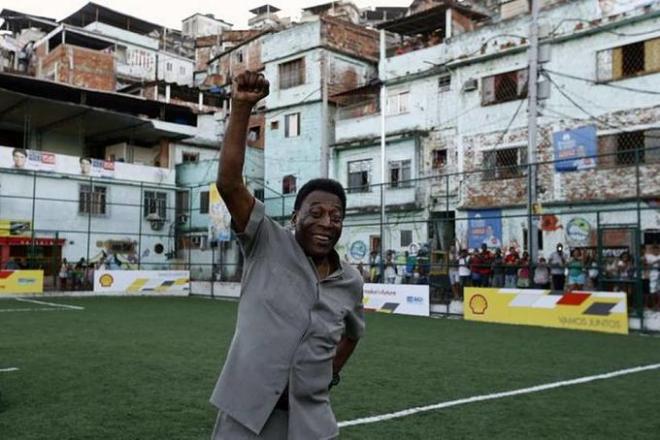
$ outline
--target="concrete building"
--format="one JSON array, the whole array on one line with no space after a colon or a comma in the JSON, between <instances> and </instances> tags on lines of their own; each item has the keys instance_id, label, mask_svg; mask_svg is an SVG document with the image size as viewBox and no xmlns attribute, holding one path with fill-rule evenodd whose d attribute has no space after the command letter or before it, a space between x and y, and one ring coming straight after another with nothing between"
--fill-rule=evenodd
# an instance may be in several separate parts
<instances>
[{"instance_id":1,"label":"concrete building","mask_svg":"<svg viewBox=\"0 0 660 440\"><path fill-rule=\"evenodd\" d=\"M280 18L278 14L280 9L270 4L266 4L248 11L254 15L248 21L248 26L252 29L274 29L283 27L289 25L291 21L289 17Z\"/></svg>"},{"instance_id":2,"label":"concrete building","mask_svg":"<svg viewBox=\"0 0 660 440\"><path fill-rule=\"evenodd\" d=\"M411 176L424 178L414 186L424 194L425 217L430 220L427 239L434 249L446 251L455 238L462 247L475 247L469 219L487 212L496 217L499 233L492 245L526 248L527 208L527 157L526 78L529 17L522 8L518 13L500 11L507 18L490 20L487 16L452 2L436 3L420 12L380 25L383 29L404 36L387 48L388 57L380 65L380 78L387 90L387 161L410 160ZM657 61L660 12L657 3L632 5L609 14L600 1L549 2L542 10L540 19L546 59L540 90L548 96L542 103L537 161L546 162L538 167L538 201L544 213L539 230L541 252L547 256L558 242L588 249L600 246L635 251L640 245L657 242L660 225L656 201L660 190L657 134L660 127L657 92ZM344 172L341 149L352 146L355 160L372 157L378 163L377 84L371 91L356 91L366 99L339 109L336 130L335 159L340 173ZM594 127L592 155L602 155L583 169L568 170L557 165L557 135L586 126ZM418 134L417 150L409 145L405 158L401 158L401 138L410 132ZM399 238L385 236L385 248L397 248ZM638 173L633 159L636 148L642 149ZM397 196L386 191L386 204L399 202ZM362 235L376 235L375 227ZM354 167L358 178L366 173ZM580 56L581 63L566 62ZM567 17L582 17L575 21L563 20ZM639 243L631 238L639 233ZM378 177L365 183L380 182ZM401 114L391 115L394 108Z\"/></svg>"},{"instance_id":3,"label":"concrete building","mask_svg":"<svg viewBox=\"0 0 660 440\"><path fill-rule=\"evenodd\" d=\"M378 36L375 32L342 20L324 16L313 21L293 26L264 38L261 49L265 75L271 85L271 92L265 101L265 163L266 205L268 214L278 217L289 217L297 189L310 179L329 174L329 146L333 143L334 131L332 127L334 107L329 98L335 94L365 84L375 77L378 48Z\"/></svg>"},{"instance_id":4,"label":"concrete building","mask_svg":"<svg viewBox=\"0 0 660 440\"><path fill-rule=\"evenodd\" d=\"M233 26L232 24L217 18L212 14L206 14L196 13L182 21L182 34L188 37L195 38L213 35L219 35L226 30L230 30Z\"/></svg>"},{"instance_id":5,"label":"concrete building","mask_svg":"<svg viewBox=\"0 0 660 440\"><path fill-rule=\"evenodd\" d=\"M360 24L361 13L358 7L353 2L340 0L342 1L336 1L328 2L305 8L302 9L301 21L303 22L313 20L317 17L322 16L332 17L356 24Z\"/></svg>"},{"instance_id":6,"label":"concrete building","mask_svg":"<svg viewBox=\"0 0 660 440\"><path fill-rule=\"evenodd\" d=\"M195 136L197 116L187 107L144 100L138 97L79 88L20 75L0 74L0 101L3 107L0 122L0 196L3 201L0 216L5 224L24 226L0 235L2 263L11 257L45 269L47 284L52 286L62 257L74 262L80 259L96 262L109 255L117 256L125 268L161 269L175 267L175 174L172 165L173 143Z\"/></svg>"}]
</instances>

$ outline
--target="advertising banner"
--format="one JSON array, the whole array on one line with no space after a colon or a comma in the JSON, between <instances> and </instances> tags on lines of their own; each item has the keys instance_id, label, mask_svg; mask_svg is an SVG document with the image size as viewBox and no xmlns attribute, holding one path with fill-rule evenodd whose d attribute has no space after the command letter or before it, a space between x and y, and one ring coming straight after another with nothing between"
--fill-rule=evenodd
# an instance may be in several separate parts
<instances>
[{"instance_id":1,"label":"advertising banner","mask_svg":"<svg viewBox=\"0 0 660 440\"><path fill-rule=\"evenodd\" d=\"M28 294L43 293L44 272L41 270L5 270L0 272L0 296L7 295Z\"/></svg>"},{"instance_id":2,"label":"advertising banner","mask_svg":"<svg viewBox=\"0 0 660 440\"><path fill-rule=\"evenodd\" d=\"M476 210L468 211L468 247L474 249L480 248L485 243L490 248L497 248L502 246L502 231L501 210L496 209L490 210Z\"/></svg>"},{"instance_id":3,"label":"advertising banner","mask_svg":"<svg viewBox=\"0 0 660 440\"><path fill-rule=\"evenodd\" d=\"M555 169L559 172L563 172L590 169L595 168L596 164L597 144L597 131L595 126L587 126L579 128L561 131L553 133L553 140L555 160Z\"/></svg>"},{"instance_id":4,"label":"advertising banner","mask_svg":"<svg viewBox=\"0 0 660 440\"><path fill-rule=\"evenodd\" d=\"M188 295L190 290L189 271L119 271L95 271L94 276L94 293L123 293L145 295Z\"/></svg>"},{"instance_id":5,"label":"advertising banner","mask_svg":"<svg viewBox=\"0 0 660 440\"><path fill-rule=\"evenodd\" d=\"M223 200L220 195L216 185L213 182L209 187L209 216L210 220L209 227L209 233L210 241L230 241L231 237L231 232L230 227L231 217Z\"/></svg>"},{"instance_id":6,"label":"advertising banner","mask_svg":"<svg viewBox=\"0 0 660 440\"><path fill-rule=\"evenodd\" d=\"M363 290L364 296L363 302L365 310L397 314L421 316L430 316L430 302L429 285L383 284L374 284L366 283Z\"/></svg>"},{"instance_id":7,"label":"advertising banner","mask_svg":"<svg viewBox=\"0 0 660 440\"><path fill-rule=\"evenodd\" d=\"M115 163L111 161L107 161L96 159L84 157L79 159L80 167L80 174L84 176L88 176L109 178L113 178L115 173Z\"/></svg>"},{"instance_id":8,"label":"advertising banner","mask_svg":"<svg viewBox=\"0 0 660 440\"><path fill-rule=\"evenodd\" d=\"M609 333L628 334L628 318L625 292L595 292L575 291L564 293L557 293L547 290L495 288L466 288L465 293L464 316L466 320L560 328L595 331Z\"/></svg>"},{"instance_id":9,"label":"advertising banner","mask_svg":"<svg viewBox=\"0 0 660 440\"><path fill-rule=\"evenodd\" d=\"M11 236L30 236L31 232L31 222L27 220L14 220L0 219L0 237Z\"/></svg>"}]
</instances>

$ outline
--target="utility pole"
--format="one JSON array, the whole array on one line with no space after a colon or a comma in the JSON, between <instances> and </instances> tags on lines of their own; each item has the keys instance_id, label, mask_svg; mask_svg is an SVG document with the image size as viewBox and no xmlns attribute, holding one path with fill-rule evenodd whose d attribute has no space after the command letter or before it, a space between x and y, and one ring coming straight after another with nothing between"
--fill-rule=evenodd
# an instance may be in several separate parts
<instances>
[{"instance_id":1,"label":"utility pole","mask_svg":"<svg viewBox=\"0 0 660 440\"><path fill-rule=\"evenodd\" d=\"M528 59L529 66L528 77L528 157L528 196L527 207L528 221L527 225L528 241L528 249L532 266L537 262L538 250L538 225L535 219L534 213L537 199L537 169L535 165L537 161L538 133L537 119L538 111L538 88L539 54L539 25L538 21L539 9L539 0L531 0L531 19L529 37L530 41Z\"/></svg>"},{"instance_id":2,"label":"utility pole","mask_svg":"<svg viewBox=\"0 0 660 440\"><path fill-rule=\"evenodd\" d=\"M380 143L381 174L380 197L381 206L380 219L380 247L379 251L380 255L380 270L381 278L384 274L384 244L385 200L386 176L386 121L386 107L387 91L384 78L384 72L386 56L386 40L385 29L380 29L380 52L379 75L381 80L380 99L381 124Z\"/></svg>"}]
</instances>

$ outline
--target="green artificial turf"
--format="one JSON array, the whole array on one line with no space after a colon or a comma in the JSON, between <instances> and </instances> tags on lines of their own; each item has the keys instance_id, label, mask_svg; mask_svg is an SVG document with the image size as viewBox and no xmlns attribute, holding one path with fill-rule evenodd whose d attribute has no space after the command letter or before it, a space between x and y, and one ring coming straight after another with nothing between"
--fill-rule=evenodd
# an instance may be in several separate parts
<instances>
[{"instance_id":1,"label":"green artificial turf","mask_svg":"<svg viewBox=\"0 0 660 440\"><path fill-rule=\"evenodd\" d=\"M59 298L46 301L82 306L84 310L17 312L0 313L0 368L17 367L18 371L0 373L0 440L59 439L209 439L216 411L207 403L232 335L237 303L196 298ZM332 391L332 402L338 421L349 420L473 396L512 390L660 362L660 338L637 335L623 336L573 331L476 323L454 320L371 314L367 315L367 333L344 372L341 385ZM377 423L343 428L341 439L459 439L483 438L514 439L659 438L660 369L536 393L462 405ZM0 310L43 306L2 299Z\"/></svg>"}]
</instances>

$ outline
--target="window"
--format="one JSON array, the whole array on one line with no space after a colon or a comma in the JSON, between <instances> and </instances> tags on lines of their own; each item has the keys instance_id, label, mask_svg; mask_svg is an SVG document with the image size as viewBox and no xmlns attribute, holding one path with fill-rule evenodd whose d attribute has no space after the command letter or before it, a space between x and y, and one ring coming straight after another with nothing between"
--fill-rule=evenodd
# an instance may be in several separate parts
<instances>
[{"instance_id":1,"label":"window","mask_svg":"<svg viewBox=\"0 0 660 440\"><path fill-rule=\"evenodd\" d=\"M482 78L482 105L488 105L506 102L519 99L524 99L527 95L527 81L528 73L527 69L522 69Z\"/></svg>"},{"instance_id":2,"label":"window","mask_svg":"<svg viewBox=\"0 0 660 440\"><path fill-rule=\"evenodd\" d=\"M400 233L400 246L403 247L408 247L412 242L412 231L410 230L401 230Z\"/></svg>"},{"instance_id":3,"label":"window","mask_svg":"<svg viewBox=\"0 0 660 440\"><path fill-rule=\"evenodd\" d=\"M262 202L264 201L265 197L264 190L263 188L259 188L254 190L254 197Z\"/></svg>"},{"instance_id":4,"label":"window","mask_svg":"<svg viewBox=\"0 0 660 440\"><path fill-rule=\"evenodd\" d=\"M259 140L261 136L261 127L259 126L249 127L247 140L248 144L253 144L259 141Z\"/></svg>"},{"instance_id":5,"label":"window","mask_svg":"<svg viewBox=\"0 0 660 440\"><path fill-rule=\"evenodd\" d=\"M168 62L166 64L166 70L169 71L167 72L172 71L172 63Z\"/></svg>"},{"instance_id":6,"label":"window","mask_svg":"<svg viewBox=\"0 0 660 440\"><path fill-rule=\"evenodd\" d=\"M200 214L208 214L209 212L209 191L201 191L200 194Z\"/></svg>"},{"instance_id":7,"label":"window","mask_svg":"<svg viewBox=\"0 0 660 440\"><path fill-rule=\"evenodd\" d=\"M411 185L410 179L411 179L411 160L405 160L403 161L393 161L389 163L390 177L390 187L392 188L407 187Z\"/></svg>"},{"instance_id":8,"label":"window","mask_svg":"<svg viewBox=\"0 0 660 440\"><path fill-rule=\"evenodd\" d=\"M406 91L388 96L386 105L387 111L386 115L393 115L400 114L408 112L409 92Z\"/></svg>"},{"instance_id":9,"label":"window","mask_svg":"<svg viewBox=\"0 0 660 440\"><path fill-rule=\"evenodd\" d=\"M106 215L107 188L103 186L82 184L79 189L79 214L102 215Z\"/></svg>"},{"instance_id":10,"label":"window","mask_svg":"<svg viewBox=\"0 0 660 440\"><path fill-rule=\"evenodd\" d=\"M446 165L447 161L447 149L436 149L432 151L432 169L438 169L442 168Z\"/></svg>"},{"instance_id":11,"label":"window","mask_svg":"<svg viewBox=\"0 0 660 440\"><path fill-rule=\"evenodd\" d=\"M365 159L367 160L352 161L348 163L348 193L370 192L370 178L372 163L372 159Z\"/></svg>"},{"instance_id":12,"label":"window","mask_svg":"<svg viewBox=\"0 0 660 440\"><path fill-rule=\"evenodd\" d=\"M526 163L526 148L521 148L515 147L493 150L484 152L484 166L486 169L484 172L484 179L488 180L505 179L521 177L525 174L525 167L520 165Z\"/></svg>"},{"instance_id":13,"label":"window","mask_svg":"<svg viewBox=\"0 0 660 440\"><path fill-rule=\"evenodd\" d=\"M299 136L300 132L300 113L294 113L285 116L285 137L295 137Z\"/></svg>"},{"instance_id":14,"label":"window","mask_svg":"<svg viewBox=\"0 0 660 440\"><path fill-rule=\"evenodd\" d=\"M651 40L642 41L615 48L605 50L597 52L597 81L604 81L616 80L660 71L660 38L656 38Z\"/></svg>"},{"instance_id":15,"label":"window","mask_svg":"<svg viewBox=\"0 0 660 440\"><path fill-rule=\"evenodd\" d=\"M279 67L279 85L280 89L285 89L294 87L305 83L305 67L304 58L300 58L295 60L280 64Z\"/></svg>"},{"instance_id":16,"label":"window","mask_svg":"<svg viewBox=\"0 0 660 440\"><path fill-rule=\"evenodd\" d=\"M275 120L274 120L270 122L270 126L271 130L277 130L279 127L279 121Z\"/></svg>"},{"instance_id":17,"label":"window","mask_svg":"<svg viewBox=\"0 0 660 440\"><path fill-rule=\"evenodd\" d=\"M239 50L235 52L235 58L238 63L242 63L243 61L243 51L241 50Z\"/></svg>"},{"instance_id":18,"label":"window","mask_svg":"<svg viewBox=\"0 0 660 440\"><path fill-rule=\"evenodd\" d=\"M182 162L185 163L195 163L199 161L199 153L186 152L182 152Z\"/></svg>"},{"instance_id":19,"label":"window","mask_svg":"<svg viewBox=\"0 0 660 440\"><path fill-rule=\"evenodd\" d=\"M189 209L189 193L186 189L182 191L177 191L176 196L175 204L175 208L177 216L179 216L187 214Z\"/></svg>"},{"instance_id":20,"label":"window","mask_svg":"<svg viewBox=\"0 0 660 440\"><path fill-rule=\"evenodd\" d=\"M291 194L296 193L296 177L292 175L288 175L283 178L282 185L282 193L285 194Z\"/></svg>"},{"instance_id":21,"label":"window","mask_svg":"<svg viewBox=\"0 0 660 440\"><path fill-rule=\"evenodd\" d=\"M637 163L644 164L660 162L660 130L655 129L653 130L642 130L627 132L623 132L610 135L599 136L598 141L599 154L598 163L600 167L626 166L633 165Z\"/></svg>"},{"instance_id":22,"label":"window","mask_svg":"<svg viewBox=\"0 0 660 440\"><path fill-rule=\"evenodd\" d=\"M184 66L180 66L179 70L179 74L181 75L185 75L186 71L185 72L185 68Z\"/></svg>"},{"instance_id":23,"label":"window","mask_svg":"<svg viewBox=\"0 0 660 440\"><path fill-rule=\"evenodd\" d=\"M451 86L451 74L447 73L443 74L441 74L438 79L438 87L440 92L445 92L450 90Z\"/></svg>"},{"instance_id":24,"label":"window","mask_svg":"<svg viewBox=\"0 0 660 440\"><path fill-rule=\"evenodd\" d=\"M152 214L157 214L160 219L167 219L167 193L161 192L149 191L145 191L144 194L144 206L143 204L144 218Z\"/></svg>"}]
</instances>

